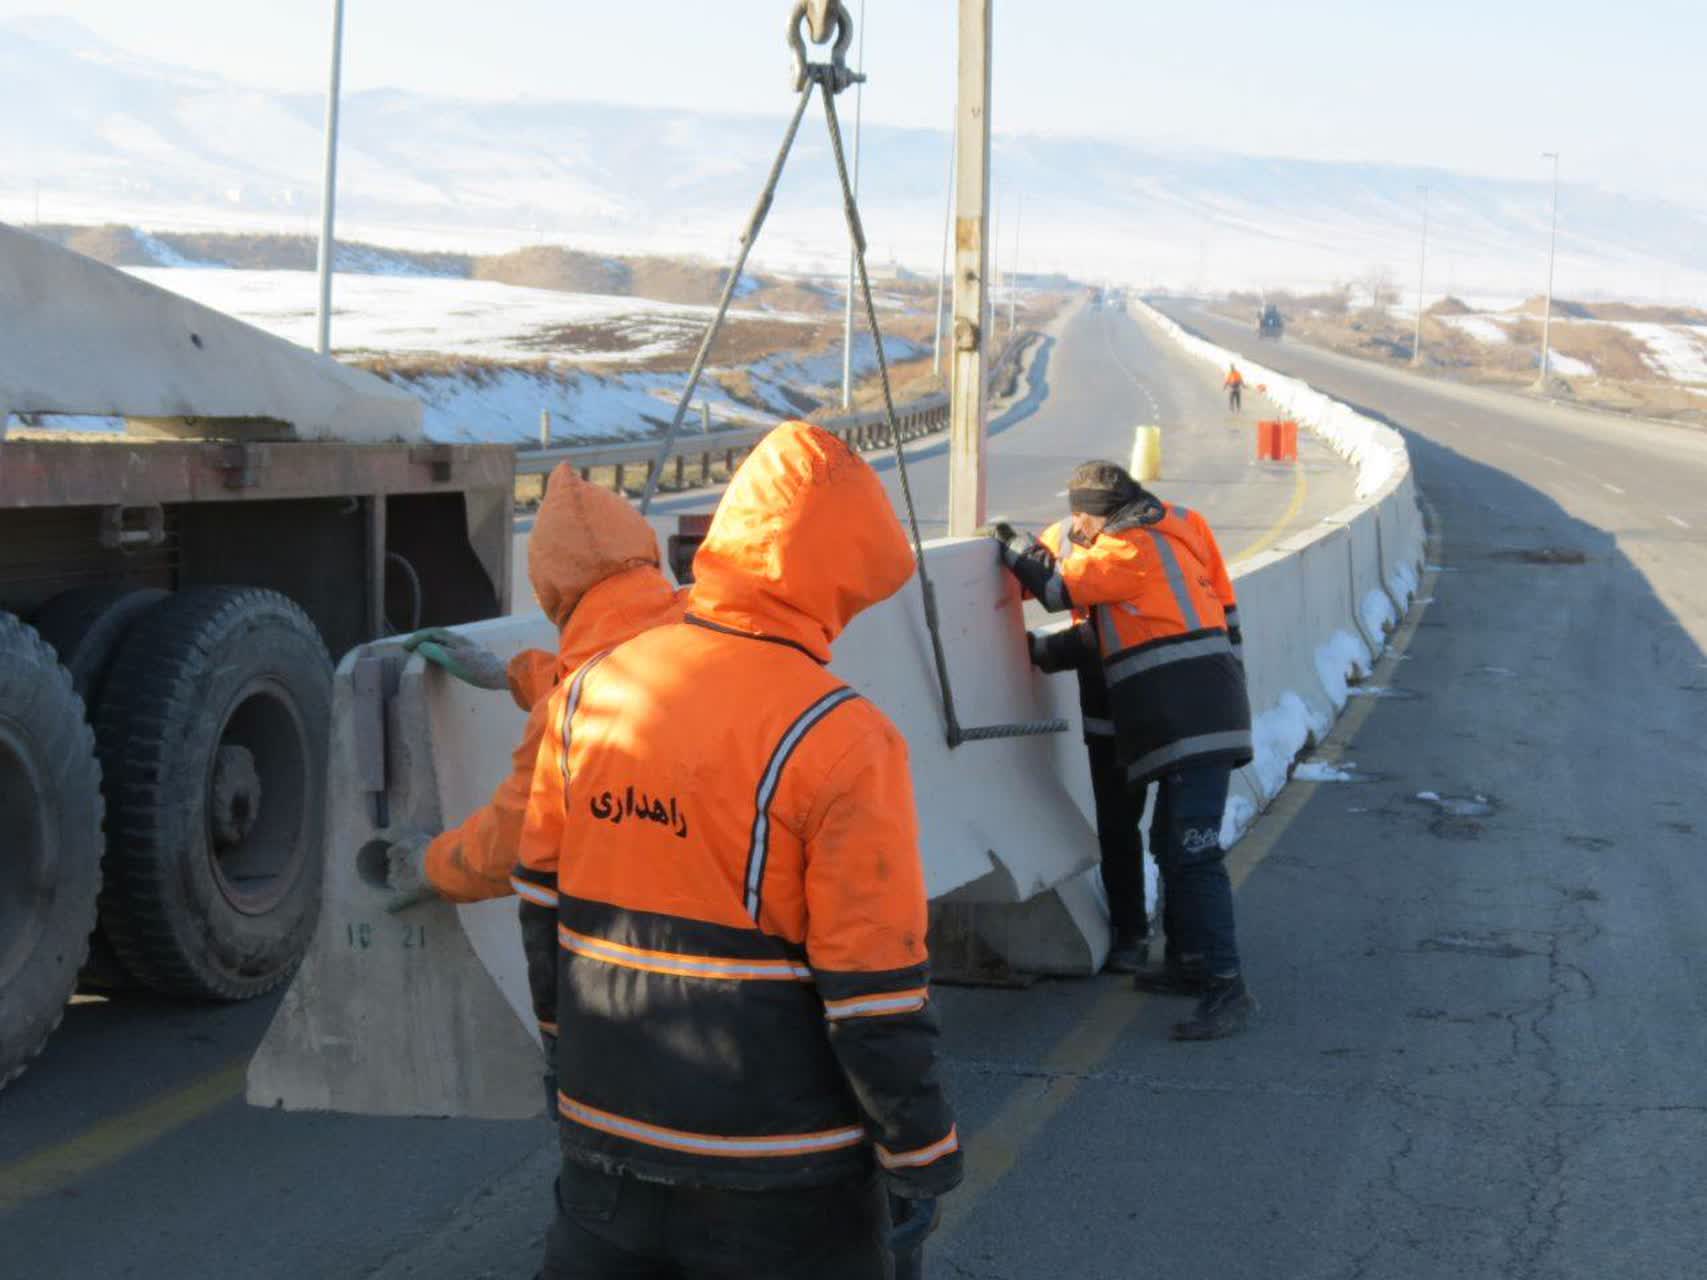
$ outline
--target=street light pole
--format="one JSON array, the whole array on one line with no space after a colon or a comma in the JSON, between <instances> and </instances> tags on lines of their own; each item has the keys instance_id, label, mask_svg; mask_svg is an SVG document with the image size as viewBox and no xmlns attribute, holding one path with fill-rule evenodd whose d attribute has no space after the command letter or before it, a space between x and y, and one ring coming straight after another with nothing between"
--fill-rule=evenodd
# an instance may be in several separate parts
<instances>
[{"instance_id":1,"label":"street light pole","mask_svg":"<svg viewBox=\"0 0 1707 1280\"><path fill-rule=\"evenodd\" d=\"M844 322L844 353L841 406L845 411L851 407L852 394L853 335L856 252L850 248ZM863 77L856 84L856 109L853 145L852 185L856 201L859 189L863 92ZM863 53L866 11L865 0L861 0L858 28L859 32L858 71L863 72Z\"/></svg>"},{"instance_id":2,"label":"street light pole","mask_svg":"<svg viewBox=\"0 0 1707 1280\"><path fill-rule=\"evenodd\" d=\"M334 217L341 77L341 54L344 8L344 0L333 0L333 20L330 75L327 107L321 226L318 259L317 351L323 355L330 354L331 293L334 250Z\"/></svg>"},{"instance_id":3,"label":"street light pole","mask_svg":"<svg viewBox=\"0 0 1707 1280\"><path fill-rule=\"evenodd\" d=\"M1541 350L1540 369L1537 385L1544 387L1549 373L1551 300L1553 291L1558 203L1559 153L1546 151L1541 158L1553 160L1553 189L1549 252L1548 278L1545 299L1543 338Z\"/></svg>"},{"instance_id":4,"label":"street light pole","mask_svg":"<svg viewBox=\"0 0 1707 1280\"><path fill-rule=\"evenodd\" d=\"M1429 188L1425 185L1419 188L1423 197L1423 209L1421 239L1421 246L1419 250L1419 280L1412 362L1413 366L1421 364L1421 330L1423 315L1424 299L1423 295L1426 263L1426 245L1428 229L1428 212Z\"/></svg>"}]
</instances>

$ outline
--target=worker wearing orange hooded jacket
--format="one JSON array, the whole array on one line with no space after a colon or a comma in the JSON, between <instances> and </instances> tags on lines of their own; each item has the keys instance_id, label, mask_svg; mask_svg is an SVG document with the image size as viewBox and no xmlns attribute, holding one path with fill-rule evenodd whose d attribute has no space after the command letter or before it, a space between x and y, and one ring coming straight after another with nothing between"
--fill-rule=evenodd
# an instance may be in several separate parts
<instances>
[{"instance_id":1,"label":"worker wearing orange hooded jacket","mask_svg":"<svg viewBox=\"0 0 1707 1280\"><path fill-rule=\"evenodd\" d=\"M594 657L554 692L516 868L536 1006L563 1029L556 1056L563 1162L544 1280L615 1275L886 1277L889 1191L896 1219L934 1221L935 1198L961 1179L961 1153L953 1116L936 1078L937 1030L929 995L925 892L905 742L885 716L827 670L833 640L859 612L897 592L914 570L913 556L877 475L864 460L822 429L794 421L772 431L737 471L697 554L687 616ZM549 967L535 960L543 944L556 953Z\"/></svg>"},{"instance_id":2,"label":"worker wearing orange hooded jacket","mask_svg":"<svg viewBox=\"0 0 1707 1280\"><path fill-rule=\"evenodd\" d=\"M424 852L424 877L438 894L456 903L508 896L534 771L546 725L546 697L560 680L592 656L653 627L680 620L687 595L674 589L659 568L658 544L651 527L622 496L584 482L570 465L562 464L552 474L528 544L529 575L538 603L561 632L558 653L525 649L503 669L493 657L452 632L430 631L411 636L410 647L467 679L493 688L508 686L518 706L530 713L521 742L513 754L513 768L489 803L431 841Z\"/></svg>"}]
</instances>

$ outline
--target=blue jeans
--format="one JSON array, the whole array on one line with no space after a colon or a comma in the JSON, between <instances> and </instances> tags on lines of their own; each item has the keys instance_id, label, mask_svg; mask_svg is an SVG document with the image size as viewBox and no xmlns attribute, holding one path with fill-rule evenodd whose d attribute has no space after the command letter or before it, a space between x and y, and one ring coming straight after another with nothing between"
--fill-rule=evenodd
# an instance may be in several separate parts
<instances>
[{"instance_id":1,"label":"blue jeans","mask_svg":"<svg viewBox=\"0 0 1707 1280\"><path fill-rule=\"evenodd\" d=\"M1231 771L1218 765L1172 773L1160 780L1149 831L1151 851L1157 862L1162 888L1162 913L1168 956L1183 963L1203 963L1212 976L1228 976L1240 972L1231 885L1219 836Z\"/></svg>"}]
</instances>

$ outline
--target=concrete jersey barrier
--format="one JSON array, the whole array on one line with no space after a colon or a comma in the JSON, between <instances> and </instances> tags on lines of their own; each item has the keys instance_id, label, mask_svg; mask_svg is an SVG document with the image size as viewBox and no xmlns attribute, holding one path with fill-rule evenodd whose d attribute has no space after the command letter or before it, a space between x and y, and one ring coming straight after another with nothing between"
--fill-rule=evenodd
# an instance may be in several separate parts
<instances>
[{"instance_id":1,"label":"concrete jersey barrier","mask_svg":"<svg viewBox=\"0 0 1707 1280\"><path fill-rule=\"evenodd\" d=\"M1248 384L1263 384L1267 397L1357 469L1357 501L1234 570L1244 636L1256 755L1253 765L1236 776L1223 824L1223 844L1233 844L1283 788L1299 753L1326 733L1357 682L1367 675L1419 584L1425 538L1408 452L1400 433L1307 385L1204 340L1145 304L1137 303L1138 312L1190 356L1220 371L1237 362Z\"/></svg>"}]
</instances>

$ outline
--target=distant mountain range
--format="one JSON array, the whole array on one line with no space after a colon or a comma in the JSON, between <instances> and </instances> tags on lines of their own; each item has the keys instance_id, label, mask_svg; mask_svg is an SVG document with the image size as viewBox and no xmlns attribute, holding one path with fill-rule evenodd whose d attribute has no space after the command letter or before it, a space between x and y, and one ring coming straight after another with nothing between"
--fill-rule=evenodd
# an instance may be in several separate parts
<instances>
[{"instance_id":1,"label":"distant mountain range","mask_svg":"<svg viewBox=\"0 0 1707 1280\"><path fill-rule=\"evenodd\" d=\"M1421 185L1431 188L1428 292L1517 298L1540 288L1546 268L1549 187L1544 183L1493 179L1435 169L1268 158L1078 138L1000 135L993 146L1003 252L1010 257L1017 222L1021 270L1062 269L1088 279L1183 288L1317 287L1386 270L1404 290L1415 286ZM396 90L352 94L345 100L339 212L341 227L374 243L487 252L548 240L604 252L697 252L721 260L730 253L780 138L783 120L566 101L474 103ZM123 53L68 20L45 18L0 22L0 123L0 219L54 222L122 222L155 229L312 230L317 215L323 98L265 91ZM1620 295L1677 302L1707 299L1707 211L1570 184L1561 194L1558 290L1576 297ZM861 194L873 256L934 272L941 248L947 137L939 132L872 126L864 131ZM829 269L846 250L829 145L815 113L805 124L757 260L770 269Z\"/></svg>"}]
</instances>

